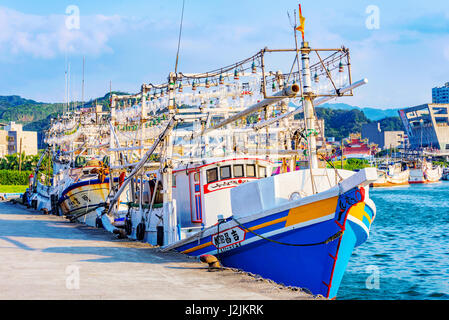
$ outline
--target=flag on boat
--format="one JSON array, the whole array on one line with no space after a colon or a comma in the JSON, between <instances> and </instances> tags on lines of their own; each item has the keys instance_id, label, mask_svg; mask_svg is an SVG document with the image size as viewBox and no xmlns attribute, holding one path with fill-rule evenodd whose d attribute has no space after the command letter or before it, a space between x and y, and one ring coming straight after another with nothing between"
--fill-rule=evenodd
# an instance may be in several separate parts
<instances>
[{"instance_id":1,"label":"flag on boat","mask_svg":"<svg viewBox=\"0 0 449 320\"><path fill-rule=\"evenodd\" d=\"M296 30L301 32L302 34L302 38L304 42L304 39L305 19L302 15L301 6L299 3L299 20L300 24L296 29Z\"/></svg>"}]
</instances>

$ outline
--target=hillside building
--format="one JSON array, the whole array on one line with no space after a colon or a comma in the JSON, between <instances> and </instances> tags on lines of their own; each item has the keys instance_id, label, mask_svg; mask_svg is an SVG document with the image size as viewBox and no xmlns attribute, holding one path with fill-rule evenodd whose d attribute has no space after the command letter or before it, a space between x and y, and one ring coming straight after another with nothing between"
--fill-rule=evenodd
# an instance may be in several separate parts
<instances>
[{"instance_id":1,"label":"hillside building","mask_svg":"<svg viewBox=\"0 0 449 320\"><path fill-rule=\"evenodd\" d=\"M27 131L23 131L23 126L11 121L9 125L4 126L3 130L0 130L0 158L5 156L5 155L17 153L21 151L27 155L38 155L38 145L37 132Z\"/></svg>"}]
</instances>

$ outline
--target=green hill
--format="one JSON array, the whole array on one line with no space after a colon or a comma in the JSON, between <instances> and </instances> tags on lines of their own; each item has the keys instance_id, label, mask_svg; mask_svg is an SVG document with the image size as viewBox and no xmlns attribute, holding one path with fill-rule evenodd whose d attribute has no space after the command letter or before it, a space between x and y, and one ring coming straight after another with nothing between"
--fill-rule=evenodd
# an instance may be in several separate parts
<instances>
[{"instance_id":1,"label":"green hill","mask_svg":"<svg viewBox=\"0 0 449 320\"><path fill-rule=\"evenodd\" d=\"M32 104L41 104L33 100L25 99L19 96L15 95L12 96L0 96L0 110L7 109L8 107L12 107L21 105Z\"/></svg>"},{"instance_id":2,"label":"green hill","mask_svg":"<svg viewBox=\"0 0 449 320\"><path fill-rule=\"evenodd\" d=\"M392 108L386 109L367 107L363 107L363 108L356 106L349 105L344 103L326 103L319 107L335 110L335 109L349 111L354 109L362 111L369 120L377 121L389 117L397 117L399 109Z\"/></svg>"},{"instance_id":3,"label":"green hill","mask_svg":"<svg viewBox=\"0 0 449 320\"><path fill-rule=\"evenodd\" d=\"M374 121L369 119L361 109L352 109L348 110L342 109L332 109L324 107L317 107L316 110L317 117L325 120L325 135L328 137L335 137L336 140L340 140L349 137L349 133L361 133L362 125L374 122L380 122L382 130L389 131L399 131L403 130L403 126L399 117L387 117L378 121ZM302 113L295 116L296 119L302 118L304 113Z\"/></svg>"},{"instance_id":4,"label":"green hill","mask_svg":"<svg viewBox=\"0 0 449 320\"><path fill-rule=\"evenodd\" d=\"M32 122L42 120L46 118L51 114L61 112L63 104L57 103L44 103L22 98L19 96L0 96L0 122L5 123L12 121L26 124Z\"/></svg>"},{"instance_id":5,"label":"green hill","mask_svg":"<svg viewBox=\"0 0 449 320\"><path fill-rule=\"evenodd\" d=\"M365 115L361 110L353 109L348 111L339 109L335 109L321 108L316 108L317 117L325 120L325 130L326 136L330 137L334 137L338 140L348 137L350 133L361 132L362 125L372 122Z\"/></svg>"},{"instance_id":6,"label":"green hill","mask_svg":"<svg viewBox=\"0 0 449 320\"><path fill-rule=\"evenodd\" d=\"M49 103L37 102L33 100L25 99L18 96L0 96L0 123L6 123L13 121L24 124L25 130L40 131L46 129L50 123L50 119L62 113L66 106L66 103ZM88 108L93 107L95 103L103 105L107 111L110 107L110 93L107 93L105 96L88 101L84 105L80 102L72 103L80 108L84 107ZM128 94L123 92L112 92L115 94Z\"/></svg>"},{"instance_id":7,"label":"green hill","mask_svg":"<svg viewBox=\"0 0 449 320\"><path fill-rule=\"evenodd\" d=\"M10 96L0 96L0 123L6 124L12 121L23 124L24 126L24 130L38 132L38 142L39 148L43 148L43 131L49 128L51 118L57 117L57 115L62 113L66 106L66 103L51 103L37 102L33 100L23 98L16 95ZM110 109L110 92L105 95L106 96L86 102L83 106L81 102L76 102L73 104L82 107L93 107L95 103L103 105L106 111ZM112 92L116 94L128 94L121 92Z\"/></svg>"}]
</instances>

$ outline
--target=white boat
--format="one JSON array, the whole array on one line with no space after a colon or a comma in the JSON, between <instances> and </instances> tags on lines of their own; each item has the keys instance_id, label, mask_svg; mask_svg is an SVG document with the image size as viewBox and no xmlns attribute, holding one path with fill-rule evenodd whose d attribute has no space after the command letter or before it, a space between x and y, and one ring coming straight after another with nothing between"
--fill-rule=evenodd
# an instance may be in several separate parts
<instances>
[{"instance_id":1,"label":"white boat","mask_svg":"<svg viewBox=\"0 0 449 320\"><path fill-rule=\"evenodd\" d=\"M387 170L378 169L378 179L371 185L374 187L388 187L405 185L409 185L410 171L408 168L403 168L402 163L396 163L388 166Z\"/></svg>"},{"instance_id":2,"label":"white boat","mask_svg":"<svg viewBox=\"0 0 449 320\"><path fill-rule=\"evenodd\" d=\"M409 182L410 184L433 183L438 182L441 180L443 173L443 169L439 166L434 167L431 162L427 162L424 158L424 160L420 162L415 162L413 166L410 169L410 177Z\"/></svg>"}]
</instances>

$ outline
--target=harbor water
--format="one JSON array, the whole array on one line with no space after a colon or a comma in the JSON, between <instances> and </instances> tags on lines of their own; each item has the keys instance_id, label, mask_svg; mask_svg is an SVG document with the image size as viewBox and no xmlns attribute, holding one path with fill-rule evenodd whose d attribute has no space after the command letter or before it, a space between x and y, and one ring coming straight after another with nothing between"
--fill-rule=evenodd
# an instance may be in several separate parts
<instances>
[{"instance_id":1,"label":"harbor water","mask_svg":"<svg viewBox=\"0 0 449 320\"><path fill-rule=\"evenodd\" d=\"M377 216L371 228L370 238L361 246L356 248L350 260L341 284L338 296L339 300L357 299L370 300L412 300L449 299L449 284L448 280L449 272L449 181L432 184L414 185L402 187L371 189L370 196L377 206Z\"/></svg>"}]
</instances>

